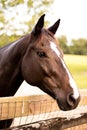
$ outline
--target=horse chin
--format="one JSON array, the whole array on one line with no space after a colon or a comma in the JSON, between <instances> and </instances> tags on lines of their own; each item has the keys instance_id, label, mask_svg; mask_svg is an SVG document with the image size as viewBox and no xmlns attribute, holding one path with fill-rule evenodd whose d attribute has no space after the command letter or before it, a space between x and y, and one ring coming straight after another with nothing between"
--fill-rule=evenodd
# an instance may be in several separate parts
<instances>
[{"instance_id":1,"label":"horse chin","mask_svg":"<svg viewBox=\"0 0 87 130\"><path fill-rule=\"evenodd\" d=\"M65 111L72 110L68 107L70 106L65 106L65 105L59 102L59 100L56 100L58 105L60 109L61 110Z\"/></svg>"},{"instance_id":2,"label":"horse chin","mask_svg":"<svg viewBox=\"0 0 87 130\"><path fill-rule=\"evenodd\" d=\"M72 107L66 102L62 102L61 100L61 102L58 100L56 100L58 105L61 110L66 111L72 110L76 108L78 106L76 105L77 106L72 106Z\"/></svg>"}]
</instances>

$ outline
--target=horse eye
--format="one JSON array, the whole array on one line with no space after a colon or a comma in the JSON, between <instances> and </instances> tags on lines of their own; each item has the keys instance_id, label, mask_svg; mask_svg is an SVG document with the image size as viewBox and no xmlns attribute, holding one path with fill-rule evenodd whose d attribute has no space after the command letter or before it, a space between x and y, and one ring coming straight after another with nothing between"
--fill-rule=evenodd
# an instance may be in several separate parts
<instances>
[{"instance_id":1,"label":"horse eye","mask_svg":"<svg viewBox=\"0 0 87 130\"><path fill-rule=\"evenodd\" d=\"M42 58L46 57L46 56L45 52L37 52L37 55Z\"/></svg>"}]
</instances>

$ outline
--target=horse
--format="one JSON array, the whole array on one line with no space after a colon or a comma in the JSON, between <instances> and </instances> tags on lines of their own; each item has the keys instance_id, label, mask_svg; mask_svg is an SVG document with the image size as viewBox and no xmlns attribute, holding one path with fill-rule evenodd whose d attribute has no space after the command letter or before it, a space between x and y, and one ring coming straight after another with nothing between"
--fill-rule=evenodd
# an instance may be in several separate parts
<instances>
[{"instance_id":1,"label":"horse","mask_svg":"<svg viewBox=\"0 0 87 130\"><path fill-rule=\"evenodd\" d=\"M53 25L48 28L44 28L44 20L45 14L43 14L39 19L30 33L25 35L19 39L13 42L8 44L0 49L0 97L4 97L13 96L16 92L24 80L29 84L35 86L39 87L40 89L55 99L60 109L64 111L75 109L77 107L80 100L80 96L79 91L72 76L69 71L64 61L63 57L63 53L59 46L57 39L54 36L60 24L60 19L57 20ZM5 128L3 127L9 128L12 122L12 119L10 119L6 120L0 121L0 128Z\"/></svg>"}]
</instances>

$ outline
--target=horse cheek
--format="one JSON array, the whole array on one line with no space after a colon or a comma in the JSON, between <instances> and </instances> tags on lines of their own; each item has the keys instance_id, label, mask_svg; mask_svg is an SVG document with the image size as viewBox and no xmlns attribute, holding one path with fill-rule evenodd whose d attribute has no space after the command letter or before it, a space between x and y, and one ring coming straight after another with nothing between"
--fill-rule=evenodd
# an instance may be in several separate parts
<instances>
[{"instance_id":1,"label":"horse cheek","mask_svg":"<svg viewBox=\"0 0 87 130\"><path fill-rule=\"evenodd\" d=\"M41 72L40 74L38 63L37 64L33 58L30 58L29 60L25 57L23 60L21 69L22 71L22 75L24 80L30 84L33 85L37 86L35 85L40 82L41 78Z\"/></svg>"}]
</instances>

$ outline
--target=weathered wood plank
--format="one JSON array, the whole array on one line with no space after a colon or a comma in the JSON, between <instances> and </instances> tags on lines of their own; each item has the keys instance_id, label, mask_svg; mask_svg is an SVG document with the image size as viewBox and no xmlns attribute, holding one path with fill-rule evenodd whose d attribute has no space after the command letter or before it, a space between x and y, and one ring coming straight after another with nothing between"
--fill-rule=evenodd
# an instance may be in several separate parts
<instances>
[{"instance_id":1,"label":"weathered wood plank","mask_svg":"<svg viewBox=\"0 0 87 130\"><path fill-rule=\"evenodd\" d=\"M40 114L42 113L49 112L53 111L58 110L58 107L55 101L47 95L36 95L38 96L33 96L17 97L12 97L4 98L0 98L0 120L14 118L14 117L18 117L30 115Z\"/></svg>"},{"instance_id":2,"label":"weathered wood plank","mask_svg":"<svg viewBox=\"0 0 87 130\"><path fill-rule=\"evenodd\" d=\"M43 113L55 111L59 111L59 109L55 100L53 100L50 96L46 95L37 95L35 96L16 97L12 97L4 98L0 98L0 120L14 118L14 117L18 117L30 115L42 114ZM85 93L83 90L79 92L81 92L81 100L79 106L86 105L87 105L87 90L85 90Z\"/></svg>"}]
</instances>

